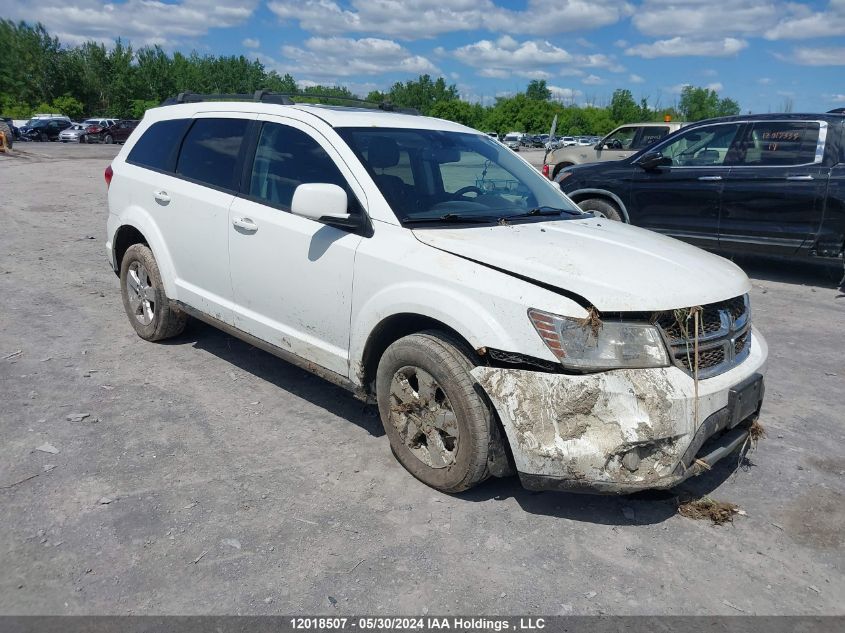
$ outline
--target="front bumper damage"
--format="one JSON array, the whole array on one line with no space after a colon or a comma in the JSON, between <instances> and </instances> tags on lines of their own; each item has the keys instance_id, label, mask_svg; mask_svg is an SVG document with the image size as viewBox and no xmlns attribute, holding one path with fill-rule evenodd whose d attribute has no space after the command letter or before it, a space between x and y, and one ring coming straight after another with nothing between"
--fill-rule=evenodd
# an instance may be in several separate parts
<instances>
[{"instance_id":1,"label":"front bumper damage","mask_svg":"<svg viewBox=\"0 0 845 633\"><path fill-rule=\"evenodd\" d=\"M697 413L694 380L679 368L616 370L584 375L570 375L493 367L476 367L471 373L489 396L505 429L521 481L528 489L558 489L599 493L622 494L647 489L668 488L698 474L745 443L749 426L758 413L763 396L762 376L766 370L767 346L762 336L754 329L749 356L739 365L719 375L699 381Z\"/></svg>"}]
</instances>

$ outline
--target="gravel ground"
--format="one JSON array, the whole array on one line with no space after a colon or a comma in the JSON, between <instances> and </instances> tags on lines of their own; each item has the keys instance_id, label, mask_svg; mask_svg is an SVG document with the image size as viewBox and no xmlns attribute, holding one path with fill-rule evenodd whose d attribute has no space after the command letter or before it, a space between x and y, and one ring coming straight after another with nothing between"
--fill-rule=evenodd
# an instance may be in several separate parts
<instances>
[{"instance_id":1,"label":"gravel ground","mask_svg":"<svg viewBox=\"0 0 845 633\"><path fill-rule=\"evenodd\" d=\"M107 264L103 247L106 207L102 173L116 147L21 144L15 157L0 156L4 229L0 237L0 535L0 614L272 614L276 613L531 614L845 614L845 469L843 428L845 297L816 265L750 260L740 262L753 278L753 319L769 339L771 358L762 422L768 434L742 470L732 461L672 492L617 498L523 491L515 479L493 480L459 497L440 494L415 481L394 461L376 414L340 389L204 325L192 322L185 334L164 344L149 344L136 337L123 312L117 279ZM674 493L691 492L738 504L745 513L721 528L676 515Z\"/></svg>"}]
</instances>

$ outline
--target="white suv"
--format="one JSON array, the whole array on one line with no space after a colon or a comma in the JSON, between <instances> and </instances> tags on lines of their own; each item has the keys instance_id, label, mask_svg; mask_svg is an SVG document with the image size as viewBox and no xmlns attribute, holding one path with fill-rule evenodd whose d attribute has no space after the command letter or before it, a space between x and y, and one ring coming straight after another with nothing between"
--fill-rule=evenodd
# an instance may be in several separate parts
<instances>
[{"instance_id":1,"label":"white suv","mask_svg":"<svg viewBox=\"0 0 845 633\"><path fill-rule=\"evenodd\" d=\"M463 491L489 477L518 472L525 487L620 492L674 485L744 444L762 401L766 343L749 322L748 278L732 263L670 238L583 212L523 159L483 133L440 119L366 109L258 102L190 102L151 109L106 172L109 206L107 248L130 322L141 337L154 342L181 333L189 314L377 403L393 453L406 469L428 485L447 492Z\"/></svg>"}]
</instances>

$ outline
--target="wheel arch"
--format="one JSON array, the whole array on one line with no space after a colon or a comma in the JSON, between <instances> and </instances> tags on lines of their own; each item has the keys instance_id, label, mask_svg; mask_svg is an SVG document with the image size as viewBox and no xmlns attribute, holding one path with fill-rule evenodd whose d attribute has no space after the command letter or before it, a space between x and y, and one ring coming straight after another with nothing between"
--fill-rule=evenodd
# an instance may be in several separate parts
<instances>
[{"instance_id":1,"label":"wheel arch","mask_svg":"<svg viewBox=\"0 0 845 633\"><path fill-rule=\"evenodd\" d=\"M566 194L571 200L577 204L587 199L597 198L605 200L617 207L622 215L624 222L630 224L630 217L626 207L620 198L615 194L607 190L595 188L584 188Z\"/></svg>"},{"instance_id":2,"label":"wheel arch","mask_svg":"<svg viewBox=\"0 0 845 633\"><path fill-rule=\"evenodd\" d=\"M175 273L170 254L160 233L151 219L145 212L136 208L130 208L121 219L121 223L115 231L112 239L115 270L119 274L122 259L127 249L134 244L141 243L147 246L152 252L158 266L166 294L171 299L178 299L175 283Z\"/></svg>"}]
</instances>

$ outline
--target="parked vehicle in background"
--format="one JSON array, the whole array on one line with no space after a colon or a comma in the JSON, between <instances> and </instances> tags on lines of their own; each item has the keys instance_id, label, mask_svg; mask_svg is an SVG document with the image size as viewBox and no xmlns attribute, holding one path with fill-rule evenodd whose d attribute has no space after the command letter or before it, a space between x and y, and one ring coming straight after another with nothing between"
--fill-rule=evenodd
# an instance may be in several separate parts
<instances>
[{"instance_id":1,"label":"parked vehicle in background","mask_svg":"<svg viewBox=\"0 0 845 633\"><path fill-rule=\"evenodd\" d=\"M516 133L512 132L505 135L503 142L507 147L514 151L519 151L522 144L522 133Z\"/></svg>"},{"instance_id":2,"label":"parked vehicle in background","mask_svg":"<svg viewBox=\"0 0 845 633\"><path fill-rule=\"evenodd\" d=\"M54 141L58 139L60 133L65 129L71 126L71 121L66 117L60 118L39 118L31 119L27 126L20 130L21 138L26 140L35 141Z\"/></svg>"},{"instance_id":3,"label":"parked vehicle in background","mask_svg":"<svg viewBox=\"0 0 845 633\"><path fill-rule=\"evenodd\" d=\"M486 134L492 138L496 140L500 140L498 133L494 132L487 132Z\"/></svg>"},{"instance_id":4,"label":"parked vehicle in background","mask_svg":"<svg viewBox=\"0 0 845 633\"><path fill-rule=\"evenodd\" d=\"M132 132L137 126L140 121L134 120L109 120L106 124L95 125L89 128L86 135L87 142L108 144L119 143L124 143Z\"/></svg>"},{"instance_id":5,"label":"parked vehicle in background","mask_svg":"<svg viewBox=\"0 0 845 633\"><path fill-rule=\"evenodd\" d=\"M744 445L762 402L767 343L750 322L749 278L734 264L679 241L584 213L527 162L484 134L452 122L395 112L298 104L205 101L153 108L104 173L108 188L107 255L118 277L127 318L139 337L154 342L180 334L189 314L375 402L394 456L414 477L439 490L455 493L516 470L525 486L619 493L674 486ZM690 317L708 333L700 353ZM147 361L138 365L139 379L157 369Z\"/></svg>"},{"instance_id":6,"label":"parked vehicle in background","mask_svg":"<svg viewBox=\"0 0 845 633\"><path fill-rule=\"evenodd\" d=\"M664 233L709 249L733 253L757 252L784 256L842 258L845 245L845 116L838 114L770 114L729 117L693 123L629 158L615 162L569 167L560 172L555 179L564 191L585 210Z\"/></svg>"},{"instance_id":7,"label":"parked vehicle in background","mask_svg":"<svg viewBox=\"0 0 845 633\"><path fill-rule=\"evenodd\" d=\"M85 143L85 135L87 127L82 123L72 123L71 126L63 130L59 135L58 140L63 143L73 142L76 143Z\"/></svg>"},{"instance_id":8,"label":"parked vehicle in background","mask_svg":"<svg viewBox=\"0 0 845 633\"><path fill-rule=\"evenodd\" d=\"M543 172L547 177L554 178L563 168L573 165L603 161L624 159L670 133L681 128L685 124L676 122L659 122L655 123L636 123L623 125L615 129L609 134L597 142L592 148L584 146L562 147L547 155L543 168ZM572 145L576 145L576 140L572 139Z\"/></svg>"},{"instance_id":9,"label":"parked vehicle in background","mask_svg":"<svg viewBox=\"0 0 845 633\"><path fill-rule=\"evenodd\" d=\"M14 124L13 118L5 117L0 117L0 130L5 134L8 146L12 147L15 141L19 139L20 135L18 128Z\"/></svg>"}]
</instances>

